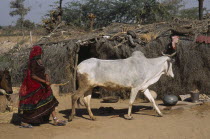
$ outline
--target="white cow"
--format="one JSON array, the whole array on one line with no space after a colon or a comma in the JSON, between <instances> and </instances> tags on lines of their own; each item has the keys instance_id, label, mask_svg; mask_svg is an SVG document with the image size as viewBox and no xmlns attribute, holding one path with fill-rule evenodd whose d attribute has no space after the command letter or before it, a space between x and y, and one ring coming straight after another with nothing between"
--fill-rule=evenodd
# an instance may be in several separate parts
<instances>
[{"instance_id":1,"label":"white cow","mask_svg":"<svg viewBox=\"0 0 210 139\"><path fill-rule=\"evenodd\" d=\"M174 77L172 69L172 64L171 59L167 56L163 56L156 58L146 58L143 53L139 51L135 51L132 56L126 59L112 60L103 60L92 58L86 60L82 62L78 65L77 73L79 86L78 90L72 95L72 110L71 117L69 117L69 121L71 121L75 114L75 104L78 99L84 96L84 103L86 106L90 117L93 121L95 118L92 112L90 106L90 101L93 88L97 86L103 87L107 89L111 89L113 90L127 88L131 89L128 113L128 119L132 119L131 112L133 103L135 99L137 94L139 91L144 92L144 95L152 102L155 109L160 116L162 116L162 114L155 103L155 102L148 89L148 87L158 81L162 74L165 74L169 76Z\"/></svg>"}]
</instances>

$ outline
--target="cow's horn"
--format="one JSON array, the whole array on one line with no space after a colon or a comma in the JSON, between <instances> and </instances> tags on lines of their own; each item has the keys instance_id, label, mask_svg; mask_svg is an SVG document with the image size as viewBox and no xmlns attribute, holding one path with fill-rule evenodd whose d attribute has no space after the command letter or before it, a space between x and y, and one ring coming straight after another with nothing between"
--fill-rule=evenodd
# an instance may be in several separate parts
<instances>
[{"instance_id":1,"label":"cow's horn","mask_svg":"<svg viewBox=\"0 0 210 139\"><path fill-rule=\"evenodd\" d=\"M170 55L168 54L164 54L163 52L161 52L163 56L173 57L173 56L177 53L175 52Z\"/></svg>"}]
</instances>

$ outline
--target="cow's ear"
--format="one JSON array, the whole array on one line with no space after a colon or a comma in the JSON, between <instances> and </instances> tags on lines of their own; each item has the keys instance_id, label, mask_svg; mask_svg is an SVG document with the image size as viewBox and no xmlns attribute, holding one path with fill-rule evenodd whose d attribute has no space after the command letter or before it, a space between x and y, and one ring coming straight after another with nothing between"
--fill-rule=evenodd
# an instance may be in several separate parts
<instances>
[{"instance_id":1,"label":"cow's ear","mask_svg":"<svg viewBox=\"0 0 210 139\"><path fill-rule=\"evenodd\" d=\"M175 63L175 58L171 58L170 62L171 60L171 63Z\"/></svg>"}]
</instances>

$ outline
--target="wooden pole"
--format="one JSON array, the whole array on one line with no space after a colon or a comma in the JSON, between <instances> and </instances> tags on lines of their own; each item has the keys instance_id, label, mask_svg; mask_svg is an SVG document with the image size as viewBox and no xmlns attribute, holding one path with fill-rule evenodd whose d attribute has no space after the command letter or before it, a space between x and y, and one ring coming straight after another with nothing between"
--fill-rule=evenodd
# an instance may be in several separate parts
<instances>
[{"instance_id":1,"label":"wooden pole","mask_svg":"<svg viewBox=\"0 0 210 139\"><path fill-rule=\"evenodd\" d=\"M77 72L75 71L77 71L78 59L79 55L78 54L80 49L80 45L78 43L76 54L75 60L74 71L74 77L73 78L74 82L72 83L74 83L73 88L74 86L74 91L76 91L76 83L77 75L76 77Z\"/></svg>"},{"instance_id":2,"label":"wooden pole","mask_svg":"<svg viewBox=\"0 0 210 139\"><path fill-rule=\"evenodd\" d=\"M32 41L32 32L30 30L30 40L31 46L33 44Z\"/></svg>"},{"instance_id":3,"label":"wooden pole","mask_svg":"<svg viewBox=\"0 0 210 139\"><path fill-rule=\"evenodd\" d=\"M93 19L90 19L90 29L91 33L93 29L93 21L94 23Z\"/></svg>"},{"instance_id":4,"label":"wooden pole","mask_svg":"<svg viewBox=\"0 0 210 139\"><path fill-rule=\"evenodd\" d=\"M5 112L7 108L7 102L6 95L0 95L0 113Z\"/></svg>"}]
</instances>

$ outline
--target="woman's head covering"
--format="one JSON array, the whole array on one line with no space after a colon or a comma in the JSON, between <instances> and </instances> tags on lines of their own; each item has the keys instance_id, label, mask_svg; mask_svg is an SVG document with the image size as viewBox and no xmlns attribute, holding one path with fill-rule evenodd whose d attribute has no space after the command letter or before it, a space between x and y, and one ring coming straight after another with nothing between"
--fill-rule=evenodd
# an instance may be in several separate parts
<instances>
[{"instance_id":1,"label":"woman's head covering","mask_svg":"<svg viewBox=\"0 0 210 139\"><path fill-rule=\"evenodd\" d=\"M33 46L33 47L30 53L29 59L31 60L35 57L39 56L40 57L43 52L41 47L39 46Z\"/></svg>"}]
</instances>

